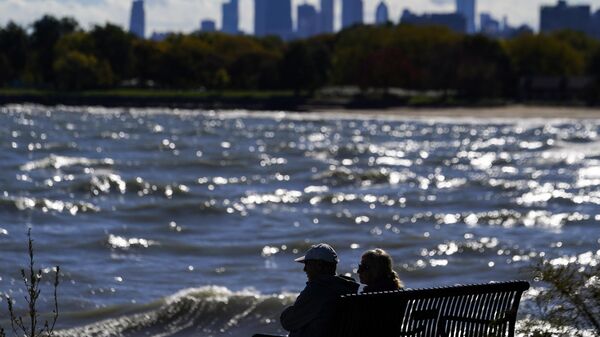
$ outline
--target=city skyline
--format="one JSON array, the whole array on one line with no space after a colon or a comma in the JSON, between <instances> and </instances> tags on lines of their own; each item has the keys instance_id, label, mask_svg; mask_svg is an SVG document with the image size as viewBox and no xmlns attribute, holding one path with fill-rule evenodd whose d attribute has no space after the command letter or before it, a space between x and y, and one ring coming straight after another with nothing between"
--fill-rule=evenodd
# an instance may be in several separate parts
<instances>
[{"instance_id":1,"label":"city skyline","mask_svg":"<svg viewBox=\"0 0 600 337\"><path fill-rule=\"evenodd\" d=\"M84 29L96 24L103 24L108 22L128 28L130 19L131 1L111 0L0 0L0 13L11 13L7 15L0 15L0 24L4 25L10 21L23 25L28 25L45 14L74 17ZM146 0L146 33L172 31L190 32L198 29L198 21L207 19L215 21L218 28L222 27L221 9L223 4L230 1L200 0L195 1L183 0ZM541 5L555 5L557 0L530 0L524 3L518 0L479 0L477 4L477 17L484 12L489 13L498 18L508 17L508 22L512 25L528 24L537 30L539 26L539 14ZM403 10L408 9L416 13L438 13L456 10L455 0L386 0L389 10L390 20L397 22ZM254 30L254 15L253 0L240 0L240 31L251 34ZM375 22L375 12L380 0L364 0L364 23L371 23ZM305 3L313 5L320 11L320 0L292 0L292 14L295 27L297 22L297 6ZM567 3L574 5L581 4L589 4L593 11L600 9L600 0L572 0ZM334 26L337 31L341 26L341 1L337 0L335 8L335 21ZM522 9L515 12L517 7Z\"/></svg>"}]
</instances>

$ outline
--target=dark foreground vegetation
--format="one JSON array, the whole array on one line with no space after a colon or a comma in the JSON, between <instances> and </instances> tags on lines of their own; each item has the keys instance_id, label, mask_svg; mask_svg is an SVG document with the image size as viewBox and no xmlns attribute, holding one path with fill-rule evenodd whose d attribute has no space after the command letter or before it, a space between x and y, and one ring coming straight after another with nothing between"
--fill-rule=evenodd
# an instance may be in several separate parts
<instances>
[{"instance_id":1,"label":"dark foreground vegetation","mask_svg":"<svg viewBox=\"0 0 600 337\"><path fill-rule=\"evenodd\" d=\"M203 99L233 91L250 93L245 96L258 97L257 91L288 92L287 96L312 96L323 87L355 87L363 94L375 88L385 98L391 88L401 88L419 93L436 92L442 100L481 101L505 100L577 101L596 104L600 86L600 42L580 33L566 31L548 35L521 35L504 41L478 35L474 36L460 35L441 27L417 27L408 25L356 26L333 35L323 35L304 40L286 42L274 37L260 38L212 33L176 34L160 42L138 39L115 25L96 26L85 32L74 19L46 16L33 23L31 27L21 27L12 23L0 28L0 87L19 89L19 93L3 91L0 96L24 95L22 89L35 89L44 92L60 92L132 88L158 90L191 90L204 93L199 96Z\"/></svg>"},{"instance_id":2,"label":"dark foreground vegetation","mask_svg":"<svg viewBox=\"0 0 600 337\"><path fill-rule=\"evenodd\" d=\"M51 337L54 333L55 324L58 318L58 301L57 290L59 283L59 278L60 268L56 265L54 279L54 291L53 295L54 301L54 307L51 316L50 321L46 320L42 323L38 305L38 300L41 293L40 285L43 277L42 269L35 270L34 258L33 241L31 237L31 229L27 232L28 242L28 251L29 261L27 269L21 269L21 278L24 284L25 292L24 298L26 305L25 312L22 317L14 306L14 300L7 295L6 300L8 304L8 316L14 336L29 337ZM0 327L0 337L7 337L4 328ZM4 318L1 314L0 318Z\"/></svg>"},{"instance_id":3,"label":"dark foreground vegetation","mask_svg":"<svg viewBox=\"0 0 600 337\"><path fill-rule=\"evenodd\" d=\"M592 257L591 263L583 265L573 261L566 261L562 263L552 263L548 261L540 261L533 269L535 280L542 282L545 286L535 299L536 317L537 321L527 321L520 332L526 336L539 337L600 337L600 264L597 258Z\"/></svg>"}]
</instances>

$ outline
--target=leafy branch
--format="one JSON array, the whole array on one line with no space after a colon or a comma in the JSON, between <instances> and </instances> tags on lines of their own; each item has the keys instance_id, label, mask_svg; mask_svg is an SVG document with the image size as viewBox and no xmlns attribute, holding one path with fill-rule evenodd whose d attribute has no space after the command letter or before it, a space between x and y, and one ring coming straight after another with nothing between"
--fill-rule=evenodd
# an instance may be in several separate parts
<instances>
[{"instance_id":1,"label":"leafy branch","mask_svg":"<svg viewBox=\"0 0 600 337\"><path fill-rule=\"evenodd\" d=\"M538 315L542 321L547 323L550 328L543 331L538 328L527 327L528 334L534 336L593 336L600 337L600 263L593 263L586 265L572 263L561 265L555 265L548 261L540 261L532 269L535 278L545 284L546 288L540 292L536 299L536 304L539 311Z\"/></svg>"}]
</instances>

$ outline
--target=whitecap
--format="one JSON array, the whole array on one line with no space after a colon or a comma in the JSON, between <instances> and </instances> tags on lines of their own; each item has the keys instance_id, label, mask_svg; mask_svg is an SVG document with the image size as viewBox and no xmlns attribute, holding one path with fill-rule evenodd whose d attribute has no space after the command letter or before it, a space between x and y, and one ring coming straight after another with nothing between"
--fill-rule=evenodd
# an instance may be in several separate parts
<instances>
[{"instance_id":1,"label":"whitecap","mask_svg":"<svg viewBox=\"0 0 600 337\"><path fill-rule=\"evenodd\" d=\"M302 195L302 191L281 189L277 189L273 194L249 194L241 198L242 203L246 205L252 204L259 205L269 203L300 203Z\"/></svg>"},{"instance_id":2,"label":"whitecap","mask_svg":"<svg viewBox=\"0 0 600 337\"><path fill-rule=\"evenodd\" d=\"M83 157L72 157L60 156L52 154L48 157L38 160L29 162L19 167L24 171L30 171L38 169L50 168L59 169L65 167L73 166L78 165L88 166L101 165L107 165L109 166L114 165L114 160L109 158L99 159L91 159Z\"/></svg>"},{"instance_id":3,"label":"whitecap","mask_svg":"<svg viewBox=\"0 0 600 337\"><path fill-rule=\"evenodd\" d=\"M141 238L127 238L110 234L108 240L108 244L113 248L128 249L133 247L137 247L148 248L148 247L158 245L159 243L155 241Z\"/></svg>"}]
</instances>

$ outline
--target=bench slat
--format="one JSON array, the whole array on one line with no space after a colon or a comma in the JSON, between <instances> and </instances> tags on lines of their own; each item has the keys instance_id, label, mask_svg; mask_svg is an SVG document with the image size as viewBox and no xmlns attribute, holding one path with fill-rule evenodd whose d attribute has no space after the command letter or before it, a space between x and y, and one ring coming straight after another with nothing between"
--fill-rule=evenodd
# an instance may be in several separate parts
<instances>
[{"instance_id":1,"label":"bench slat","mask_svg":"<svg viewBox=\"0 0 600 337\"><path fill-rule=\"evenodd\" d=\"M514 337L515 324L518 307L522 293L529 288L529 283L522 281L411 290L343 296L338 301L337 315L330 336L337 337L363 337L367 336L394 337Z\"/></svg>"}]
</instances>

